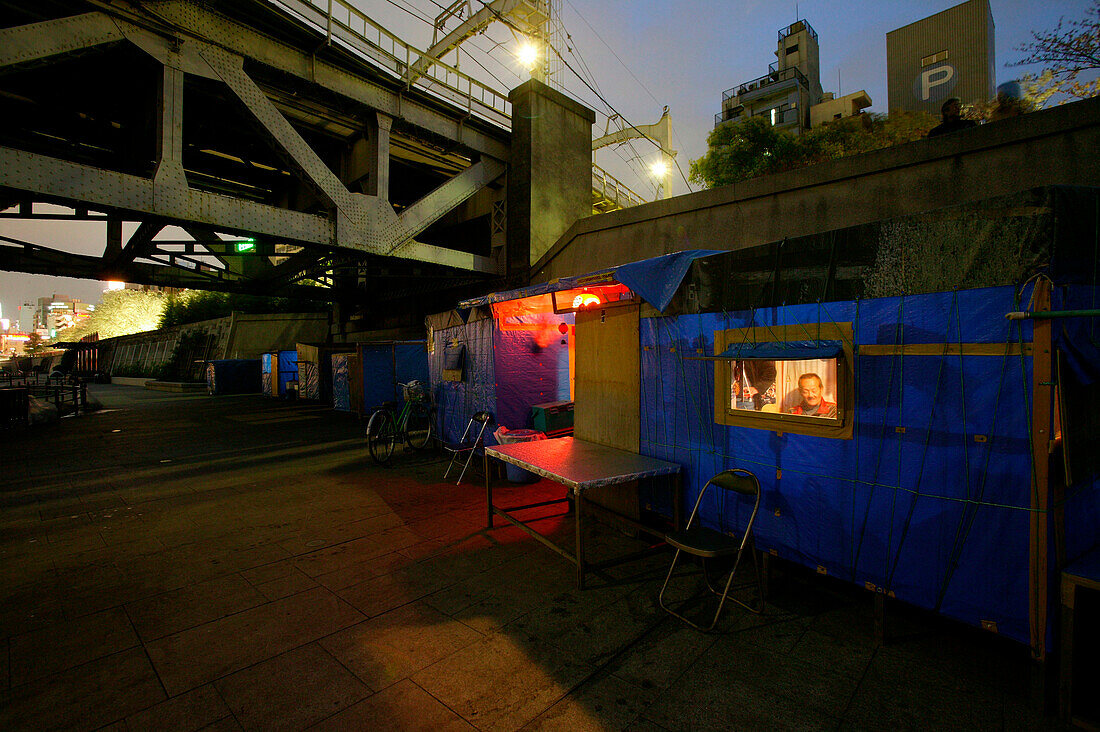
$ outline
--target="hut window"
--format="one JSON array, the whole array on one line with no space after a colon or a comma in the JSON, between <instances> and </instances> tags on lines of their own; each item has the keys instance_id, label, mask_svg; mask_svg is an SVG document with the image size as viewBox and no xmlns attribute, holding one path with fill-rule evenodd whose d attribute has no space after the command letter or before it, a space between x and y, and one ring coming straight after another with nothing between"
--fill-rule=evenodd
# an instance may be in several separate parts
<instances>
[{"instance_id":1,"label":"hut window","mask_svg":"<svg viewBox=\"0 0 1100 732\"><path fill-rule=\"evenodd\" d=\"M774 360L747 360L733 361L729 369L731 374L730 391L730 410L801 415L834 420L838 419L838 408L837 358L827 359Z\"/></svg>"},{"instance_id":2,"label":"hut window","mask_svg":"<svg viewBox=\"0 0 1100 732\"><path fill-rule=\"evenodd\" d=\"M853 433L854 373L851 323L815 323L715 331L715 338L715 421L721 424L791 433L850 439Z\"/></svg>"}]
</instances>

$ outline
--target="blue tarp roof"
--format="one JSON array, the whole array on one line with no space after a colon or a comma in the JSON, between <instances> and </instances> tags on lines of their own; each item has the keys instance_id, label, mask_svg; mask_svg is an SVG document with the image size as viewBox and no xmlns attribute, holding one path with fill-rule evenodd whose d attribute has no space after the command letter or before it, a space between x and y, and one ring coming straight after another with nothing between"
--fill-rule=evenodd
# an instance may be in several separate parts
<instances>
[{"instance_id":1,"label":"blue tarp roof","mask_svg":"<svg viewBox=\"0 0 1100 732\"><path fill-rule=\"evenodd\" d=\"M720 253L723 250L688 250L612 267L581 275L561 278L548 282L508 291L494 293L462 301L456 308L464 309L560 291L615 282L623 284L659 311L663 311L668 305L694 260L698 258Z\"/></svg>"}]
</instances>

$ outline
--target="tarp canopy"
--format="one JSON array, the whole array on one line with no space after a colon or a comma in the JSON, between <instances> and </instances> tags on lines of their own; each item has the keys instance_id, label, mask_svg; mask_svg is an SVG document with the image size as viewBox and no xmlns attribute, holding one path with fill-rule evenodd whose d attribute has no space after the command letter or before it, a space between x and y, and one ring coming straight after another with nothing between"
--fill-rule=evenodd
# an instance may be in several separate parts
<instances>
[{"instance_id":1,"label":"tarp canopy","mask_svg":"<svg viewBox=\"0 0 1100 732\"><path fill-rule=\"evenodd\" d=\"M458 304L459 310L561 291L617 283L624 285L659 311L663 311L668 305L694 260L718 253L722 250L686 250L627 264L612 267L581 275L561 278L513 290L488 294L480 297L468 299Z\"/></svg>"}]
</instances>

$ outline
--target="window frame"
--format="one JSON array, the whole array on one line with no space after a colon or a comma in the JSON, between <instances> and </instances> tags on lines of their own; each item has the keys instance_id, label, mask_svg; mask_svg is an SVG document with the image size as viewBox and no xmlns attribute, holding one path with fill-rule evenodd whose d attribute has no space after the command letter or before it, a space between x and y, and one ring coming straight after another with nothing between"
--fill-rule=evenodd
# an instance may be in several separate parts
<instances>
[{"instance_id":1,"label":"window frame","mask_svg":"<svg viewBox=\"0 0 1100 732\"><path fill-rule=\"evenodd\" d=\"M829 322L727 329L714 331L714 422L723 425L839 439L852 439L854 433L855 413L853 328L851 322L835 323ZM837 358L837 420L827 420L819 417L733 409L729 403L734 360L720 356L729 346L741 343L780 343L806 340L833 340L842 343L842 352Z\"/></svg>"}]
</instances>

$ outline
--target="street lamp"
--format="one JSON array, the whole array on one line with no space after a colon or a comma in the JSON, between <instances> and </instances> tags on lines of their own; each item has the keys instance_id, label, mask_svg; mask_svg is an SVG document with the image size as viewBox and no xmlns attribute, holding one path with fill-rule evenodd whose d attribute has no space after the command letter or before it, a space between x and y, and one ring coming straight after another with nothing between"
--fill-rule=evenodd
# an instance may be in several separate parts
<instances>
[{"instance_id":1,"label":"street lamp","mask_svg":"<svg viewBox=\"0 0 1100 732\"><path fill-rule=\"evenodd\" d=\"M517 50L516 55L517 59L526 69L531 70L535 68L539 61L540 51L538 45L528 39L522 43Z\"/></svg>"}]
</instances>

